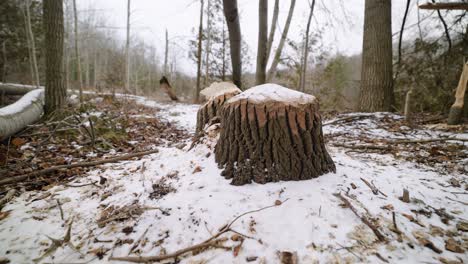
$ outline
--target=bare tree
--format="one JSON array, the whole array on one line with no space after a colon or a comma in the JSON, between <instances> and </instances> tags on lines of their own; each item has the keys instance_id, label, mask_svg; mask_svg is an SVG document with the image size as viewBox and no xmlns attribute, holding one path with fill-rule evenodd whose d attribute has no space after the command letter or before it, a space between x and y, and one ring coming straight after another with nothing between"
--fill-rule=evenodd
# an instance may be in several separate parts
<instances>
[{"instance_id":1,"label":"bare tree","mask_svg":"<svg viewBox=\"0 0 468 264\"><path fill-rule=\"evenodd\" d=\"M229 33L230 47L231 54L232 72L232 78L235 85L241 89L242 89L241 84L242 67L241 54L241 33L239 20L239 16L237 4L237 0L223 0L224 13L226 20Z\"/></svg>"},{"instance_id":2,"label":"bare tree","mask_svg":"<svg viewBox=\"0 0 468 264\"><path fill-rule=\"evenodd\" d=\"M289 10L288 15L281 37L278 47L276 50L272 63L269 69L268 74L267 80L270 81L276 73L277 67L280 61L283 48L286 41L293 14L296 0L291 0L291 2Z\"/></svg>"},{"instance_id":3,"label":"bare tree","mask_svg":"<svg viewBox=\"0 0 468 264\"><path fill-rule=\"evenodd\" d=\"M64 40L63 0L43 0L43 21L45 34L46 60L46 73L45 96L45 111L47 115L62 108L66 101L66 88L64 84L63 58Z\"/></svg>"},{"instance_id":4,"label":"bare tree","mask_svg":"<svg viewBox=\"0 0 468 264\"><path fill-rule=\"evenodd\" d=\"M259 0L259 26L257 55L256 78L256 85L264 84L266 81L266 62L268 35L268 0Z\"/></svg>"},{"instance_id":5,"label":"bare tree","mask_svg":"<svg viewBox=\"0 0 468 264\"><path fill-rule=\"evenodd\" d=\"M198 40L197 61L197 72L196 89L196 93L194 98L194 102L197 103L199 102L199 94L201 89L200 84L201 86L200 80L201 82L201 71L202 51L202 44L203 24L203 17L204 1L200 0L201 4L200 11L200 18L199 27Z\"/></svg>"},{"instance_id":6,"label":"bare tree","mask_svg":"<svg viewBox=\"0 0 468 264\"><path fill-rule=\"evenodd\" d=\"M205 52L205 65L206 69L205 70L205 74L204 85L207 86L209 82L209 59L210 51L211 31L211 1L209 0L207 0L207 36Z\"/></svg>"},{"instance_id":7,"label":"bare tree","mask_svg":"<svg viewBox=\"0 0 468 264\"><path fill-rule=\"evenodd\" d=\"M79 44L78 25L78 18L76 4L76 0L73 0L73 4L74 22L74 30L75 50L75 54L77 66L77 72L79 84L79 97L80 103L83 103L83 84L81 68L81 64L79 48Z\"/></svg>"},{"instance_id":8,"label":"bare tree","mask_svg":"<svg viewBox=\"0 0 468 264\"><path fill-rule=\"evenodd\" d=\"M126 61L126 75L125 86L126 92L130 92L130 50L129 52L130 44L130 22L131 4L131 0L127 0L127 5L128 3L127 10L127 18L126 37L126 43L125 47Z\"/></svg>"},{"instance_id":9,"label":"bare tree","mask_svg":"<svg viewBox=\"0 0 468 264\"><path fill-rule=\"evenodd\" d=\"M31 76L36 87L39 87L40 84L38 68L36 54L35 40L31 25L30 6L30 0L25 0L24 6L25 20L27 36L29 55L31 66Z\"/></svg>"},{"instance_id":10,"label":"bare tree","mask_svg":"<svg viewBox=\"0 0 468 264\"><path fill-rule=\"evenodd\" d=\"M392 53L391 13L391 1L383 0L365 0L365 6L363 44L361 83L360 95L359 99L360 105L359 107L361 111L390 111L393 101L393 94Z\"/></svg>"},{"instance_id":11,"label":"bare tree","mask_svg":"<svg viewBox=\"0 0 468 264\"><path fill-rule=\"evenodd\" d=\"M311 20L312 18L315 5L315 0L312 0L312 2L310 5L310 10L306 29L304 47L302 64L301 71L300 86L300 90L304 92L305 90L305 84L306 80L305 76L307 71L308 58L309 46L309 40L310 30Z\"/></svg>"},{"instance_id":12,"label":"bare tree","mask_svg":"<svg viewBox=\"0 0 468 264\"><path fill-rule=\"evenodd\" d=\"M165 37L165 49L164 66L164 74L166 77L168 70L168 53L169 47L168 32L166 28Z\"/></svg>"},{"instance_id":13,"label":"bare tree","mask_svg":"<svg viewBox=\"0 0 468 264\"><path fill-rule=\"evenodd\" d=\"M272 45L274 41L274 39L276 28L279 12L279 0L275 0L275 5L274 5L272 21L270 26L270 30L268 40L266 56L266 63L267 65L270 56Z\"/></svg>"}]
</instances>

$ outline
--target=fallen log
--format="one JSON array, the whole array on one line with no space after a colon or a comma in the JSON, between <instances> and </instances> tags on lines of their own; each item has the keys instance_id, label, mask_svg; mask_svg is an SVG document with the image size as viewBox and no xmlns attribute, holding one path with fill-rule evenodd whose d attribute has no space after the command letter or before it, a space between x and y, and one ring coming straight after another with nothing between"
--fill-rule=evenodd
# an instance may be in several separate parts
<instances>
[{"instance_id":1,"label":"fallen log","mask_svg":"<svg viewBox=\"0 0 468 264\"><path fill-rule=\"evenodd\" d=\"M7 106L0 109L0 140L3 140L13 135L21 130L27 126L32 124L38 120L39 120L43 113L44 99L44 89L36 89L29 92L13 104Z\"/></svg>"},{"instance_id":2,"label":"fallen log","mask_svg":"<svg viewBox=\"0 0 468 264\"><path fill-rule=\"evenodd\" d=\"M133 153L125 155L104 159L96 161L84 162L62 165L55 166L40 170L34 171L30 173L12 177L3 179L0 180L0 186L17 182L36 177L50 173L55 172L62 169L68 169L80 167L90 167L99 165L107 163L112 163L133 158L135 157L139 157L159 152L156 148L155 150L151 150L142 152Z\"/></svg>"},{"instance_id":3,"label":"fallen log","mask_svg":"<svg viewBox=\"0 0 468 264\"><path fill-rule=\"evenodd\" d=\"M10 83L1 83L0 81L0 95L23 95L33 90L40 88L45 88L42 86L39 87L31 85L26 85Z\"/></svg>"}]
</instances>

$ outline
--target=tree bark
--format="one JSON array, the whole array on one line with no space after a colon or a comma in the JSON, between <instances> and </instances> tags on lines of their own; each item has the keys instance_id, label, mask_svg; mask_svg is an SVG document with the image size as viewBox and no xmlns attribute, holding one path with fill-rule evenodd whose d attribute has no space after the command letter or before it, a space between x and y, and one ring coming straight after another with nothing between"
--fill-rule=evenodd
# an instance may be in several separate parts
<instances>
[{"instance_id":1,"label":"tree bark","mask_svg":"<svg viewBox=\"0 0 468 264\"><path fill-rule=\"evenodd\" d=\"M271 52L272 45L274 41L274 39L276 28L279 12L279 0L275 0L275 6L274 4L273 15L270 30L268 40L266 55L266 62L264 63L268 64L269 59Z\"/></svg>"},{"instance_id":2,"label":"tree bark","mask_svg":"<svg viewBox=\"0 0 468 264\"><path fill-rule=\"evenodd\" d=\"M365 7L364 29L363 46L361 82L361 87L359 101L360 103L359 110L368 112L381 111L391 111L393 102L392 67L392 44L391 21L391 1L385 0L365 0Z\"/></svg>"},{"instance_id":3,"label":"tree bark","mask_svg":"<svg viewBox=\"0 0 468 264\"><path fill-rule=\"evenodd\" d=\"M468 81L468 61L464 64L462 73L460 77L460 78L456 92L455 98L455 102L451 107L450 112L448 118L448 124L451 125L455 125L460 123L463 112L464 103L464 99L467 87Z\"/></svg>"},{"instance_id":4,"label":"tree bark","mask_svg":"<svg viewBox=\"0 0 468 264\"><path fill-rule=\"evenodd\" d=\"M200 0L201 4L200 11L200 18L199 25L198 40L197 61L197 74L196 89L194 98L194 102L197 103L199 102L199 95L201 88L201 72L202 52L202 44L203 24L203 16L204 0Z\"/></svg>"},{"instance_id":5,"label":"tree bark","mask_svg":"<svg viewBox=\"0 0 468 264\"><path fill-rule=\"evenodd\" d=\"M165 49L164 66L164 75L167 76L168 68L168 51L169 47L168 32L166 28L165 41Z\"/></svg>"},{"instance_id":6,"label":"tree bark","mask_svg":"<svg viewBox=\"0 0 468 264\"><path fill-rule=\"evenodd\" d=\"M77 73L79 84L79 96L80 104L84 103L83 102L83 84L81 68L81 63L79 50L78 23L78 18L76 4L76 0L73 0L73 4L74 22L74 30L75 50L75 55L77 66Z\"/></svg>"},{"instance_id":7,"label":"tree bark","mask_svg":"<svg viewBox=\"0 0 468 264\"><path fill-rule=\"evenodd\" d=\"M64 84L63 56L64 42L64 30L63 7L63 0L43 0L43 19L45 35L46 59L46 73L45 96L45 113L48 114L60 109L66 104L66 88Z\"/></svg>"},{"instance_id":8,"label":"tree bark","mask_svg":"<svg viewBox=\"0 0 468 264\"><path fill-rule=\"evenodd\" d=\"M207 102L199 108L197 114L196 135L200 134L208 123L215 121L219 123L221 111L223 104L229 99L242 92L236 87L232 83L222 82L220 83L214 83L205 89L219 90L211 96L209 97ZM202 94L204 90L203 89Z\"/></svg>"},{"instance_id":9,"label":"tree bark","mask_svg":"<svg viewBox=\"0 0 468 264\"><path fill-rule=\"evenodd\" d=\"M276 182L281 180L288 181L304 180L314 178L329 172L335 172L335 166L325 147L322 131L321 118L318 103L316 99L303 102L293 101L279 101L270 99L258 101L254 99L242 98L243 92L224 104L221 115L221 133L215 149L215 160L223 170L222 175L227 179L232 179L231 185L243 185L253 181L259 183ZM256 89L261 85L248 90ZM308 97L304 93L302 97Z\"/></svg>"},{"instance_id":10,"label":"tree bark","mask_svg":"<svg viewBox=\"0 0 468 264\"><path fill-rule=\"evenodd\" d=\"M434 3L427 3L419 5L419 9L440 10L464 10L468 11L468 3L464 2L442 3L438 3L432 2Z\"/></svg>"},{"instance_id":11,"label":"tree bark","mask_svg":"<svg viewBox=\"0 0 468 264\"><path fill-rule=\"evenodd\" d=\"M241 33L239 19L238 9L237 4L237 0L223 0L224 13L229 33L230 47L231 55L232 71L232 75L233 83L242 90L241 76L242 74L241 47Z\"/></svg>"},{"instance_id":12,"label":"tree bark","mask_svg":"<svg viewBox=\"0 0 468 264\"><path fill-rule=\"evenodd\" d=\"M273 60L268 72L267 81L270 83L276 73L277 67L280 61L283 48L286 41L293 14L296 0L291 0L291 2L287 18L284 29L281 36L280 42L277 49L276 50Z\"/></svg>"},{"instance_id":13,"label":"tree bark","mask_svg":"<svg viewBox=\"0 0 468 264\"><path fill-rule=\"evenodd\" d=\"M37 88L40 86L40 79L38 69L36 53L35 40L34 35L32 31L31 25L30 8L30 0L26 0L25 3L25 15L27 34L29 42L29 46L32 72L32 76L34 84Z\"/></svg>"},{"instance_id":14,"label":"tree bark","mask_svg":"<svg viewBox=\"0 0 468 264\"><path fill-rule=\"evenodd\" d=\"M124 92L129 93L130 91L130 49L130 24L131 4L131 0L127 0L127 17L126 36L125 54L126 58L126 66L125 87L126 91Z\"/></svg>"},{"instance_id":15,"label":"tree bark","mask_svg":"<svg viewBox=\"0 0 468 264\"><path fill-rule=\"evenodd\" d=\"M209 59L210 51L211 31L211 1L209 0L207 0L207 36L205 52L205 75L204 84L206 88L209 84Z\"/></svg>"},{"instance_id":16,"label":"tree bark","mask_svg":"<svg viewBox=\"0 0 468 264\"><path fill-rule=\"evenodd\" d=\"M307 24L305 38L304 46L303 61L301 71L300 91L304 92L305 91L305 87L306 79L305 77L307 72L308 56L309 48L309 42L310 28L311 20L313 16L313 13L315 4L315 0L313 0L311 5L310 7L310 11Z\"/></svg>"},{"instance_id":17,"label":"tree bark","mask_svg":"<svg viewBox=\"0 0 468 264\"><path fill-rule=\"evenodd\" d=\"M266 62L268 35L268 0L259 0L259 26L257 55L256 78L256 85L264 84L266 81Z\"/></svg>"}]
</instances>

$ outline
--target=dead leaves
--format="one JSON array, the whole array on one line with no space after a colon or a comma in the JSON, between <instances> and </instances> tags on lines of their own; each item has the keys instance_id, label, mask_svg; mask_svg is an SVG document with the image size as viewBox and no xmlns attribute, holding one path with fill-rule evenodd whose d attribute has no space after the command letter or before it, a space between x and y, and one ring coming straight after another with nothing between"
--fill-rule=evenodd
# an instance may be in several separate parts
<instances>
[{"instance_id":1,"label":"dead leaves","mask_svg":"<svg viewBox=\"0 0 468 264\"><path fill-rule=\"evenodd\" d=\"M9 211L0 212L0 221L4 220L6 218L10 215L11 211L12 210L7 210Z\"/></svg>"},{"instance_id":2,"label":"dead leaves","mask_svg":"<svg viewBox=\"0 0 468 264\"><path fill-rule=\"evenodd\" d=\"M445 246L446 250L457 253L463 253L466 251L462 248L461 244L454 239L452 238L448 238L445 242Z\"/></svg>"}]
</instances>

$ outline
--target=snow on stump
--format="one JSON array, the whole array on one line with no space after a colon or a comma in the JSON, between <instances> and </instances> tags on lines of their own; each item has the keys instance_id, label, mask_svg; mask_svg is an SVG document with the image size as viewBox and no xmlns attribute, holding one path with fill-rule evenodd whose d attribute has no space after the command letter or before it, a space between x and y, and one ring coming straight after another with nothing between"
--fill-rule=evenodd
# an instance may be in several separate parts
<instances>
[{"instance_id":1,"label":"snow on stump","mask_svg":"<svg viewBox=\"0 0 468 264\"><path fill-rule=\"evenodd\" d=\"M197 113L196 135L203 131L206 125L210 125L210 123L219 122L219 120L216 120L219 115L219 111L224 103L229 99L242 92L240 89L232 83L224 82L215 82L200 92L201 96L202 95L209 100L201 106Z\"/></svg>"},{"instance_id":2,"label":"snow on stump","mask_svg":"<svg viewBox=\"0 0 468 264\"><path fill-rule=\"evenodd\" d=\"M221 133L215 149L215 160L223 170L222 175L227 179L232 179L231 185L241 185L253 182L260 183L305 180L317 177L328 172L335 172L335 165L325 147L322 131L321 119L318 102L315 97L274 84L264 84L250 89L230 99L224 104L221 116Z\"/></svg>"}]
</instances>

